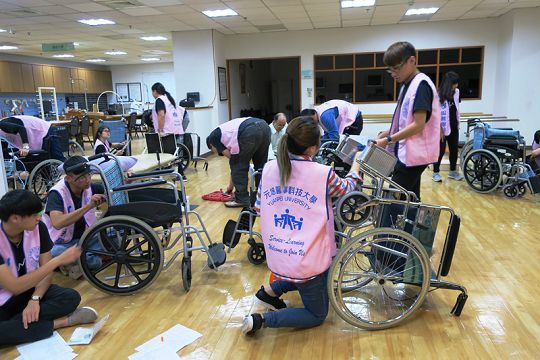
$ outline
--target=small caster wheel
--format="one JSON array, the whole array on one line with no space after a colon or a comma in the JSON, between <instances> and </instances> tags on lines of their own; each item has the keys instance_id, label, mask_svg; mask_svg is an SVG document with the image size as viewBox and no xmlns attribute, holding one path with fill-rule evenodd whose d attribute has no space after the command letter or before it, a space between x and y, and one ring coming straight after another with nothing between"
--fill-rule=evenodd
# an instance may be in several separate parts
<instances>
[{"instance_id":1,"label":"small caster wheel","mask_svg":"<svg viewBox=\"0 0 540 360\"><path fill-rule=\"evenodd\" d=\"M463 309L467 300L468 296L467 294L463 293L461 293L458 297L455 304L453 310L452 308L451 314L455 315L456 316L460 316Z\"/></svg>"},{"instance_id":2,"label":"small caster wheel","mask_svg":"<svg viewBox=\"0 0 540 360\"><path fill-rule=\"evenodd\" d=\"M509 185L509 186L504 187L503 191L504 195L508 197L509 198L514 198L518 196L518 190L517 186L513 185Z\"/></svg>"},{"instance_id":3,"label":"small caster wheel","mask_svg":"<svg viewBox=\"0 0 540 360\"><path fill-rule=\"evenodd\" d=\"M527 185L523 183L518 186L518 196L520 197L524 196L527 192Z\"/></svg>"},{"instance_id":4,"label":"small caster wheel","mask_svg":"<svg viewBox=\"0 0 540 360\"><path fill-rule=\"evenodd\" d=\"M191 236L188 235L186 238L186 240L188 248L192 248L193 244L193 240ZM188 251L187 252L187 256L190 257L192 256L192 251L190 250Z\"/></svg>"},{"instance_id":5,"label":"small caster wheel","mask_svg":"<svg viewBox=\"0 0 540 360\"><path fill-rule=\"evenodd\" d=\"M250 246L247 253L248 260L253 264L255 265L259 265L263 263L266 259L265 250L264 245L260 243L254 243L256 244Z\"/></svg>"},{"instance_id":6,"label":"small caster wheel","mask_svg":"<svg viewBox=\"0 0 540 360\"><path fill-rule=\"evenodd\" d=\"M187 293L190 289L191 285L192 274L191 273L191 258L189 257L183 257L181 266L183 286L184 289Z\"/></svg>"}]
</instances>

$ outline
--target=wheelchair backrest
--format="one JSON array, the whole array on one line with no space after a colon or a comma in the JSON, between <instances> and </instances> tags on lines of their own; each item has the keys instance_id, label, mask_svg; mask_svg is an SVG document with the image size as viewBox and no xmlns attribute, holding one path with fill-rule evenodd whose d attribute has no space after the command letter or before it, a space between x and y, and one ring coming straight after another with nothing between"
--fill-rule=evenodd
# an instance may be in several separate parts
<instances>
[{"instance_id":1,"label":"wheelchair backrest","mask_svg":"<svg viewBox=\"0 0 540 360\"><path fill-rule=\"evenodd\" d=\"M122 120L100 120L100 125L108 127L110 130L110 135L109 142L113 143L125 141L127 138L125 126L125 122Z\"/></svg>"},{"instance_id":2,"label":"wheelchair backrest","mask_svg":"<svg viewBox=\"0 0 540 360\"><path fill-rule=\"evenodd\" d=\"M162 151L165 153L174 154L172 155L176 154L177 150L176 138L174 134L168 134L162 137L161 136L161 141Z\"/></svg>"},{"instance_id":3,"label":"wheelchair backrest","mask_svg":"<svg viewBox=\"0 0 540 360\"><path fill-rule=\"evenodd\" d=\"M123 173L117 161L115 160L108 160L113 162L114 164L110 166L103 170L103 174L105 178L106 189L105 189L108 194L110 194L110 201L109 206L114 206L126 204L128 203L128 196L126 192L112 192L112 190L124 184L124 180Z\"/></svg>"}]
</instances>

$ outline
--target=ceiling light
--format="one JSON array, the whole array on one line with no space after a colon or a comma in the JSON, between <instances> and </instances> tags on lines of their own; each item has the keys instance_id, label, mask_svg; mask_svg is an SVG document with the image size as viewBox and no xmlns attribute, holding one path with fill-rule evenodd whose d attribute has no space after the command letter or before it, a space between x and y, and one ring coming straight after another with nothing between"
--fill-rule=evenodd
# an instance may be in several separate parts
<instances>
[{"instance_id":1,"label":"ceiling light","mask_svg":"<svg viewBox=\"0 0 540 360\"><path fill-rule=\"evenodd\" d=\"M169 40L166 37L162 36L144 36L140 39L147 41L160 41Z\"/></svg>"},{"instance_id":2,"label":"ceiling light","mask_svg":"<svg viewBox=\"0 0 540 360\"><path fill-rule=\"evenodd\" d=\"M92 26L107 25L111 25L115 24L115 22L110 20L104 19L81 19L83 20L78 20L78 22Z\"/></svg>"},{"instance_id":3,"label":"ceiling light","mask_svg":"<svg viewBox=\"0 0 540 360\"><path fill-rule=\"evenodd\" d=\"M94 63L103 62L107 61L104 59L97 58L95 59L87 59L86 62L92 62Z\"/></svg>"},{"instance_id":4,"label":"ceiling light","mask_svg":"<svg viewBox=\"0 0 540 360\"><path fill-rule=\"evenodd\" d=\"M341 7L344 8L364 7L367 7L372 6L375 4L375 0L344 0L346 1L341 1Z\"/></svg>"},{"instance_id":5,"label":"ceiling light","mask_svg":"<svg viewBox=\"0 0 540 360\"><path fill-rule=\"evenodd\" d=\"M52 56L55 58L72 58L75 56L71 54L57 54Z\"/></svg>"},{"instance_id":6,"label":"ceiling light","mask_svg":"<svg viewBox=\"0 0 540 360\"><path fill-rule=\"evenodd\" d=\"M151 57L147 58L141 58L142 61L160 61L161 59L157 57Z\"/></svg>"},{"instance_id":7,"label":"ceiling light","mask_svg":"<svg viewBox=\"0 0 540 360\"><path fill-rule=\"evenodd\" d=\"M0 33L6 32L8 31L4 29L0 29Z\"/></svg>"},{"instance_id":8,"label":"ceiling light","mask_svg":"<svg viewBox=\"0 0 540 360\"><path fill-rule=\"evenodd\" d=\"M73 45L76 46L80 46L80 43L76 42L74 42Z\"/></svg>"},{"instance_id":9,"label":"ceiling light","mask_svg":"<svg viewBox=\"0 0 540 360\"><path fill-rule=\"evenodd\" d=\"M210 10L202 11L205 15L212 18L215 17L217 17L234 16L239 14L234 11L235 10L230 9L227 9L223 10Z\"/></svg>"},{"instance_id":10,"label":"ceiling light","mask_svg":"<svg viewBox=\"0 0 540 360\"><path fill-rule=\"evenodd\" d=\"M105 54L110 55L126 55L127 53L123 51L108 51L106 52L105 53Z\"/></svg>"},{"instance_id":11,"label":"ceiling light","mask_svg":"<svg viewBox=\"0 0 540 360\"><path fill-rule=\"evenodd\" d=\"M429 8L424 8L408 9L406 13L405 14L406 16L421 15L427 15L436 13L436 12L440 9L436 7L433 7Z\"/></svg>"},{"instance_id":12,"label":"ceiling light","mask_svg":"<svg viewBox=\"0 0 540 360\"><path fill-rule=\"evenodd\" d=\"M0 50L14 50L19 48L17 46L7 45L0 45Z\"/></svg>"}]
</instances>

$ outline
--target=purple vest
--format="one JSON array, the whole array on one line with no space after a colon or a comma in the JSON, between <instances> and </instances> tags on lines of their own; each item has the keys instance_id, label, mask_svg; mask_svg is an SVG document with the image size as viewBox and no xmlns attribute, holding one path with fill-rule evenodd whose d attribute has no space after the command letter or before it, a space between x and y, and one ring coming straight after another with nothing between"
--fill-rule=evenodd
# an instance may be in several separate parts
<instances>
[{"instance_id":1,"label":"purple vest","mask_svg":"<svg viewBox=\"0 0 540 360\"><path fill-rule=\"evenodd\" d=\"M107 153L110 153L111 148L110 147L109 142L107 141L104 142L99 139L96 139L94 144L93 151L94 149L94 154L96 153L96 149L101 145L103 145L105 148Z\"/></svg>"},{"instance_id":2,"label":"purple vest","mask_svg":"<svg viewBox=\"0 0 540 360\"><path fill-rule=\"evenodd\" d=\"M39 226L36 226L34 230L28 231L24 231L22 242L25 256L25 264L27 273L34 271L39 267L40 249L40 245ZM15 257L8 239L3 229L0 229L0 254L7 266L15 277L18 277L17 265L15 259ZM14 295L5 289L3 289L0 285L0 306L4 304ZM0 220L0 226L2 224Z\"/></svg>"},{"instance_id":3,"label":"purple vest","mask_svg":"<svg viewBox=\"0 0 540 360\"><path fill-rule=\"evenodd\" d=\"M444 101L441 105L441 127L445 136L450 135L451 131L451 126L450 122L451 120L450 115L450 111L448 101ZM459 101L459 90L460 89L456 88L453 97L456 110L457 128L459 129L460 122Z\"/></svg>"},{"instance_id":4,"label":"purple vest","mask_svg":"<svg viewBox=\"0 0 540 360\"><path fill-rule=\"evenodd\" d=\"M41 150L43 145L43 139L47 134L50 128L51 124L39 118L31 116L18 115L13 117L21 120L23 123L27 133L28 139L28 144L31 150ZM10 134L3 132L5 131L0 130L0 136L4 137L8 142L18 149L22 149L23 144L21 138L19 134Z\"/></svg>"},{"instance_id":5,"label":"purple vest","mask_svg":"<svg viewBox=\"0 0 540 360\"><path fill-rule=\"evenodd\" d=\"M240 125L246 120L251 117L244 117L242 118L238 118L230 120L219 126L221 130L221 143L229 150L232 155L239 154L238 132Z\"/></svg>"},{"instance_id":6,"label":"purple vest","mask_svg":"<svg viewBox=\"0 0 540 360\"><path fill-rule=\"evenodd\" d=\"M406 139L399 141L397 154L400 161L407 166L417 166L431 164L437 162L439 154L440 148L441 114L439 97L435 86L427 75L422 73L418 73L411 82L405 94L399 94L403 95L403 99L394 112L392 123L390 130L390 134L394 134L410 124L414 123L413 108L416 93L421 81L426 80L433 92L432 111L430 119L426 123L423 131ZM391 153L394 150L390 149Z\"/></svg>"},{"instance_id":7,"label":"purple vest","mask_svg":"<svg viewBox=\"0 0 540 360\"><path fill-rule=\"evenodd\" d=\"M49 215L45 213L42 218L48 229L53 243L57 244L67 243L73 240L73 236L75 225L75 223L60 229L56 229L53 225ZM56 185L52 187L50 191L57 191L60 195L63 201L64 207L64 213L70 213L76 210L73 201L69 188L64 179L61 179ZM86 224L86 228L92 225L96 222L95 208L93 208L85 213L84 217ZM81 199L81 207L83 207L90 203L92 195L91 187L83 191Z\"/></svg>"},{"instance_id":8,"label":"purple vest","mask_svg":"<svg viewBox=\"0 0 540 360\"><path fill-rule=\"evenodd\" d=\"M169 100L166 95L162 95L157 98L160 99L164 102L166 109L164 121L163 132L167 134L174 134L179 135L184 134L183 121L185 110L183 107L178 106L174 107L172 103ZM152 112L152 119L154 128L157 133L158 130L158 116L154 105Z\"/></svg>"},{"instance_id":9,"label":"purple vest","mask_svg":"<svg viewBox=\"0 0 540 360\"><path fill-rule=\"evenodd\" d=\"M265 248L267 264L270 270L278 277L295 282L305 282L322 273L328 269L336 252L336 246L334 236L334 223L331 200L328 196L327 189L327 181L330 174L331 168L311 161L291 160L292 170L287 186L281 187L277 161L273 160L267 163L264 168L260 187L261 205L260 209L261 221L261 233Z\"/></svg>"},{"instance_id":10,"label":"purple vest","mask_svg":"<svg viewBox=\"0 0 540 360\"><path fill-rule=\"evenodd\" d=\"M317 113L320 118L322 114L326 110L337 107L339 115L336 119L336 125L339 130L339 134L343 134L344 129L353 124L356 119L359 110L357 106L346 101L342 100L330 100L318 106L315 106L314 109ZM325 128L321 122L321 127Z\"/></svg>"}]
</instances>

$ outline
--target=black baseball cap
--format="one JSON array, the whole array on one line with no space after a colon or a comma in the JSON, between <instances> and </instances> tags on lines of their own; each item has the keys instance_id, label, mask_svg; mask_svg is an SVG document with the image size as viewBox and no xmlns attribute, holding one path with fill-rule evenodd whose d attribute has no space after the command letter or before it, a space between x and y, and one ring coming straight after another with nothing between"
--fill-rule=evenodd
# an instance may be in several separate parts
<instances>
[{"instance_id":1,"label":"black baseball cap","mask_svg":"<svg viewBox=\"0 0 540 360\"><path fill-rule=\"evenodd\" d=\"M87 159L81 156L73 156L69 158L64 162L63 167L64 171L66 174L70 173L76 175L83 175L91 172L91 170Z\"/></svg>"}]
</instances>

